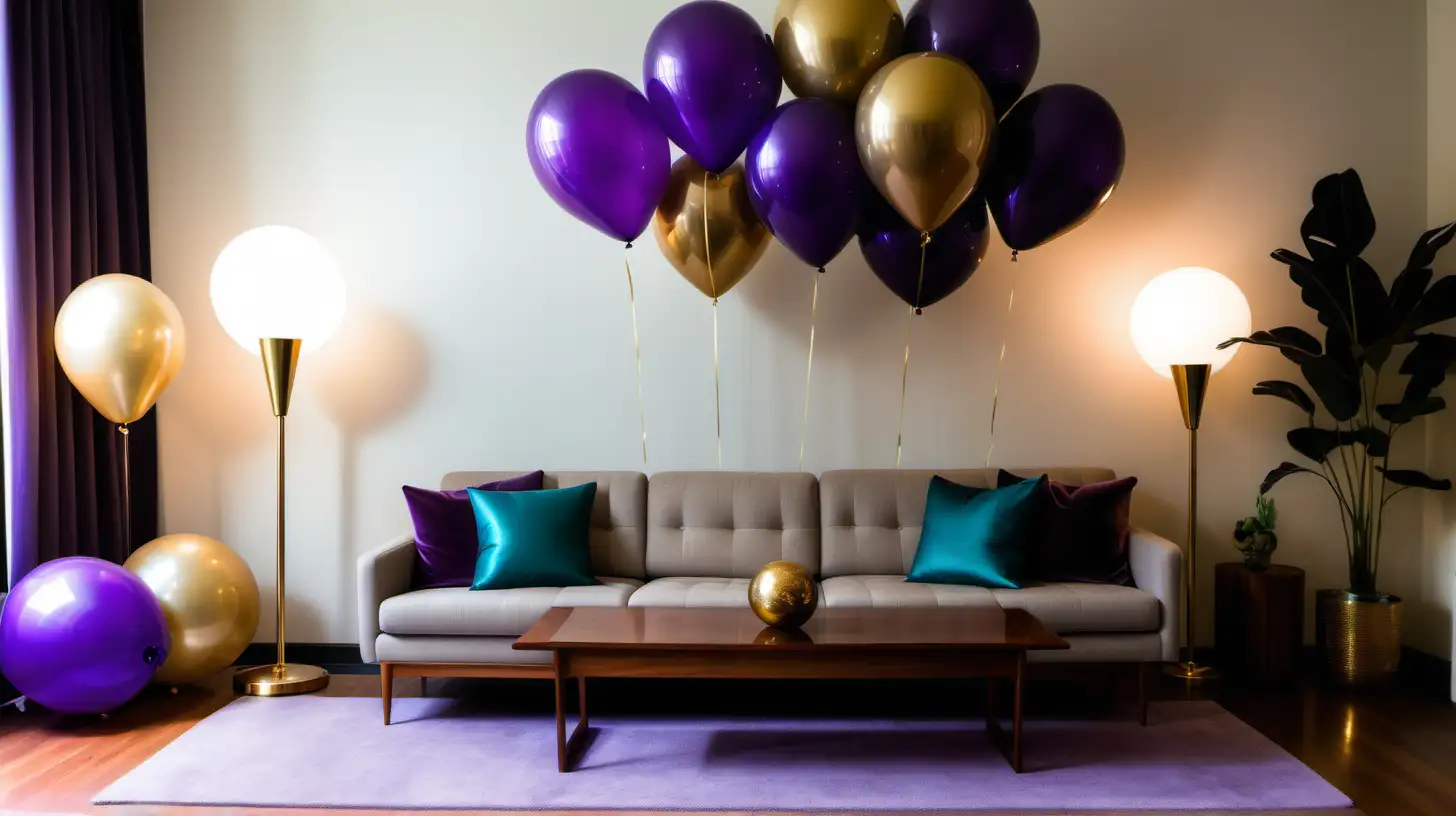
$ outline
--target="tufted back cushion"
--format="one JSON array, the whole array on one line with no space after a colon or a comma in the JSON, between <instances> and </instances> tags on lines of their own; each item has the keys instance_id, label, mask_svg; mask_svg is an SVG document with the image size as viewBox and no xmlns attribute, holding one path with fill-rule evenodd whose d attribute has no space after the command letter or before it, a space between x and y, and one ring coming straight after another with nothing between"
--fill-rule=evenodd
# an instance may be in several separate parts
<instances>
[{"instance_id":1,"label":"tufted back cushion","mask_svg":"<svg viewBox=\"0 0 1456 816\"><path fill-rule=\"evenodd\" d=\"M647 496L647 477L642 473L626 471L545 471L544 485L545 489L558 489L593 482L598 484L590 522L589 540L593 570L596 575L626 578L645 578ZM518 471L460 471L446 474L442 482L442 489L459 489L516 475Z\"/></svg>"},{"instance_id":2,"label":"tufted back cushion","mask_svg":"<svg viewBox=\"0 0 1456 816\"><path fill-rule=\"evenodd\" d=\"M714 471L710 472L663 472L650 477L646 566L649 577L752 577L764 564L774 560L795 561L818 573L820 565L819 515L817 482L810 473L741 473Z\"/></svg>"},{"instance_id":3,"label":"tufted back cushion","mask_svg":"<svg viewBox=\"0 0 1456 816\"><path fill-rule=\"evenodd\" d=\"M929 482L934 474L969 487L995 488L997 468L974 469L876 470L848 470L826 471L820 478L821 508L823 543L822 576L906 574L911 566L919 541ZM1112 480L1116 476L1110 469L1087 467L1006 468L1021 476L1049 475L1052 480L1075 485Z\"/></svg>"}]
</instances>

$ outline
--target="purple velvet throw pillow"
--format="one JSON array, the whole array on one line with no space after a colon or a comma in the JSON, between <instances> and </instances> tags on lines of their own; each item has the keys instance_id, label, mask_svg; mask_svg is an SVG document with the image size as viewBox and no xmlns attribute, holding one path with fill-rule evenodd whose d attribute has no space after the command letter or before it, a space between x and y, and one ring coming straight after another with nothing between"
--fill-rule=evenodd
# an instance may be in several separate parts
<instances>
[{"instance_id":1,"label":"purple velvet throw pillow","mask_svg":"<svg viewBox=\"0 0 1456 816\"><path fill-rule=\"evenodd\" d=\"M1045 516L1036 537L1031 571L1037 579L1048 582L1071 582L1133 585L1128 557L1131 493L1137 482L1136 476L1111 481L1077 486L1046 480ZM998 472L998 486L1004 487L1021 482L1024 478L1004 471Z\"/></svg>"},{"instance_id":2,"label":"purple velvet throw pillow","mask_svg":"<svg viewBox=\"0 0 1456 816\"><path fill-rule=\"evenodd\" d=\"M413 585L415 589L462 586L468 586L472 583L479 551L476 518L466 490L432 490L409 486L402 486L415 531L416 557ZM512 492L543 490L545 473L538 470L509 478L477 486L479 490Z\"/></svg>"}]
</instances>

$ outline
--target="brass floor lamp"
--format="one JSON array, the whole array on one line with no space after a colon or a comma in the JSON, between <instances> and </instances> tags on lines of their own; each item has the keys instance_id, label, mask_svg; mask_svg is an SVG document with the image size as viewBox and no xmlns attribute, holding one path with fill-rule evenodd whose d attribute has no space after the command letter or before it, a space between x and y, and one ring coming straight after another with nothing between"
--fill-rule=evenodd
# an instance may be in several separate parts
<instances>
[{"instance_id":1,"label":"brass floor lamp","mask_svg":"<svg viewBox=\"0 0 1456 816\"><path fill-rule=\"evenodd\" d=\"M1187 267L1164 273L1148 283L1135 301L1131 316L1131 335L1137 350L1152 369L1174 380L1189 441L1186 546L1183 595L1184 651L1182 659L1164 667L1167 674L1193 683L1218 677L1217 669L1196 662L1196 602L1198 463L1197 435L1210 380L1236 353L1238 345L1220 351L1216 346L1225 340L1248 335L1252 318L1247 301L1236 284L1219 273L1205 268Z\"/></svg>"},{"instance_id":2,"label":"brass floor lamp","mask_svg":"<svg viewBox=\"0 0 1456 816\"><path fill-rule=\"evenodd\" d=\"M288 227L270 226L253 229L235 238L219 256L212 273L211 294L214 308L225 330L244 348L255 349L261 356L273 414L278 419L276 520L276 659L273 664L244 669L234 675L234 691L255 696L283 696L318 691L328 686L329 673L320 667L286 662L286 420L301 352L322 344L342 321L345 293L343 280L336 263L321 244L303 232Z\"/></svg>"}]
</instances>

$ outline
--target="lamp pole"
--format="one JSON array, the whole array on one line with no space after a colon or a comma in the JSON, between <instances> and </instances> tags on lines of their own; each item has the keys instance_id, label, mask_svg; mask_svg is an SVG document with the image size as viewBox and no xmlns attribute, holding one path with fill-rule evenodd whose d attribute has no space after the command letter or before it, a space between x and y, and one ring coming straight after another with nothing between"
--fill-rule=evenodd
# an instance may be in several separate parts
<instances>
[{"instance_id":1,"label":"lamp pole","mask_svg":"<svg viewBox=\"0 0 1456 816\"><path fill-rule=\"evenodd\" d=\"M1172 372L1189 441L1187 519L1186 539L1187 543L1187 564L1184 571L1185 581L1184 603L1185 660L1165 667L1166 674L1192 682L1218 678L1219 674L1215 668L1197 665L1195 651L1195 631L1197 543L1197 434L1212 369L1210 364L1171 365Z\"/></svg>"}]
</instances>

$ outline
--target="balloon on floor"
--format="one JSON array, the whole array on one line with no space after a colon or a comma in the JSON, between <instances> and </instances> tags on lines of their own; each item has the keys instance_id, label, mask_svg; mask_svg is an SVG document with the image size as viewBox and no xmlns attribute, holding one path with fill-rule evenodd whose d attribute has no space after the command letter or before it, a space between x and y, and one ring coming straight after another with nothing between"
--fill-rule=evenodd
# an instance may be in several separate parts
<instances>
[{"instance_id":1,"label":"balloon on floor","mask_svg":"<svg viewBox=\"0 0 1456 816\"><path fill-rule=\"evenodd\" d=\"M121 566L95 558L73 557L46 562L28 574L16 585L0 613L0 662L6 675L22 694L47 708L66 714L102 713L122 705L144 688L167 657L170 641L160 603L142 581Z\"/></svg>"},{"instance_id":2,"label":"balloon on floor","mask_svg":"<svg viewBox=\"0 0 1456 816\"><path fill-rule=\"evenodd\" d=\"M161 604L171 642L170 653L155 675L155 682L167 684L191 683L217 673L233 663L251 642L259 621L259 591L253 574L245 561L219 540L196 534L172 534L155 539L135 551L123 565L149 587Z\"/></svg>"}]
</instances>

